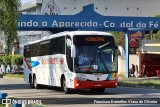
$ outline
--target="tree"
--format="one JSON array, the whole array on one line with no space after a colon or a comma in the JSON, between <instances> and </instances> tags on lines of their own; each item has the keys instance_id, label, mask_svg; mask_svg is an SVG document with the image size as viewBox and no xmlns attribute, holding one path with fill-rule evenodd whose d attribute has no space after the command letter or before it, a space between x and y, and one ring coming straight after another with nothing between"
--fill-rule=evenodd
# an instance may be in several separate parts
<instances>
[{"instance_id":1,"label":"tree","mask_svg":"<svg viewBox=\"0 0 160 107\"><path fill-rule=\"evenodd\" d=\"M122 46L125 50L125 36L124 32L110 32L113 36L115 40L115 44L118 46Z\"/></svg>"},{"instance_id":2,"label":"tree","mask_svg":"<svg viewBox=\"0 0 160 107\"><path fill-rule=\"evenodd\" d=\"M23 64L23 57L20 55L12 55L11 59L11 63L12 65L16 65L18 68L18 74L20 70L20 69Z\"/></svg>"},{"instance_id":3,"label":"tree","mask_svg":"<svg viewBox=\"0 0 160 107\"><path fill-rule=\"evenodd\" d=\"M146 39L160 39L160 30L151 30L147 33L149 34L145 34L144 37ZM156 18L160 18L160 15L155 15Z\"/></svg>"},{"instance_id":4,"label":"tree","mask_svg":"<svg viewBox=\"0 0 160 107\"><path fill-rule=\"evenodd\" d=\"M10 49L13 45L14 41L18 41L17 32L17 21L19 12L18 12L20 5L20 0L0 0L0 23L1 21L0 26L0 31L3 31L5 36L6 43L7 49L7 54L9 54L10 50Z\"/></svg>"}]
</instances>

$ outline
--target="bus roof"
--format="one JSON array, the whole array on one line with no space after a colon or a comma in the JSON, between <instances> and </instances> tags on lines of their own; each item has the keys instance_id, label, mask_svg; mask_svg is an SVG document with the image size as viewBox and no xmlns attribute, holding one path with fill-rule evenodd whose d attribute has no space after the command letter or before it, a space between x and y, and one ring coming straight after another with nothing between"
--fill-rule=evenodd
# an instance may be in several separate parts
<instances>
[{"instance_id":1,"label":"bus roof","mask_svg":"<svg viewBox=\"0 0 160 107\"><path fill-rule=\"evenodd\" d=\"M112 34L106 32L96 31L65 31L63 32L57 33L52 35L46 36L42 38L39 40L28 42L26 45L37 43L42 41L47 40L54 38L59 37L66 35L71 35L71 37L75 35L102 35L106 36L104 35L108 36L112 36Z\"/></svg>"}]
</instances>

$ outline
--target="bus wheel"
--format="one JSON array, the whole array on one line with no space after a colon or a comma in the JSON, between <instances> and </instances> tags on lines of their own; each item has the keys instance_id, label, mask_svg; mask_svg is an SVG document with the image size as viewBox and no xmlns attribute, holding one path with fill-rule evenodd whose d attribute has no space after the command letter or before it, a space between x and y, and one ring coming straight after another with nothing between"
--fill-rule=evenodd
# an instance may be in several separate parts
<instances>
[{"instance_id":1,"label":"bus wheel","mask_svg":"<svg viewBox=\"0 0 160 107\"><path fill-rule=\"evenodd\" d=\"M62 88L65 93L65 94L69 94L70 93L70 89L66 87L66 80L64 76L62 83Z\"/></svg>"},{"instance_id":2,"label":"bus wheel","mask_svg":"<svg viewBox=\"0 0 160 107\"><path fill-rule=\"evenodd\" d=\"M33 85L35 89L39 89L40 86L39 85L38 83L37 85L36 76L34 76L33 83Z\"/></svg>"},{"instance_id":3,"label":"bus wheel","mask_svg":"<svg viewBox=\"0 0 160 107\"><path fill-rule=\"evenodd\" d=\"M104 93L105 89L106 88L101 88L96 90L99 91L97 92Z\"/></svg>"},{"instance_id":4,"label":"bus wheel","mask_svg":"<svg viewBox=\"0 0 160 107\"><path fill-rule=\"evenodd\" d=\"M34 87L32 79L32 76L29 76L29 84L31 88L35 88Z\"/></svg>"}]
</instances>

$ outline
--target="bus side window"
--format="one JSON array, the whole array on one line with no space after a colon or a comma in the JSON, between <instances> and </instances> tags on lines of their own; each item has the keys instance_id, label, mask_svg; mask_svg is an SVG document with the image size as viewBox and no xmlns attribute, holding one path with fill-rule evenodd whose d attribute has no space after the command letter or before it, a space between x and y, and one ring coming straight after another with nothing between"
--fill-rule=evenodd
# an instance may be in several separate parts
<instances>
[{"instance_id":1,"label":"bus side window","mask_svg":"<svg viewBox=\"0 0 160 107\"><path fill-rule=\"evenodd\" d=\"M56 38L52 38L51 41L50 49L50 53L51 55L54 54L58 54L58 50L59 48L58 43L58 39Z\"/></svg>"},{"instance_id":2,"label":"bus side window","mask_svg":"<svg viewBox=\"0 0 160 107\"><path fill-rule=\"evenodd\" d=\"M33 45L30 45L30 57L34 57L35 55L35 44L31 44Z\"/></svg>"},{"instance_id":3,"label":"bus side window","mask_svg":"<svg viewBox=\"0 0 160 107\"><path fill-rule=\"evenodd\" d=\"M26 45L24 48L24 57L27 58L28 56L28 50Z\"/></svg>"},{"instance_id":4,"label":"bus side window","mask_svg":"<svg viewBox=\"0 0 160 107\"><path fill-rule=\"evenodd\" d=\"M60 46L59 50L60 54L65 54L65 37L63 36L59 38L59 42L58 45Z\"/></svg>"},{"instance_id":5,"label":"bus side window","mask_svg":"<svg viewBox=\"0 0 160 107\"><path fill-rule=\"evenodd\" d=\"M48 40L44 41L43 40L40 44L40 56L42 56L49 55L50 41ZM45 44L45 42L46 42L46 43Z\"/></svg>"},{"instance_id":6,"label":"bus side window","mask_svg":"<svg viewBox=\"0 0 160 107\"><path fill-rule=\"evenodd\" d=\"M50 49L50 55L55 54L65 54L65 41L64 43L65 38L62 36L63 37L54 38L51 40Z\"/></svg>"},{"instance_id":7,"label":"bus side window","mask_svg":"<svg viewBox=\"0 0 160 107\"><path fill-rule=\"evenodd\" d=\"M36 44L35 48L36 46L35 51L35 56L40 56L40 43L36 43Z\"/></svg>"},{"instance_id":8,"label":"bus side window","mask_svg":"<svg viewBox=\"0 0 160 107\"><path fill-rule=\"evenodd\" d=\"M66 50L66 57L68 66L71 71L73 71L73 58L71 56L71 47L68 45L67 44L68 40L71 40L71 37L70 36L66 36L66 42L65 40Z\"/></svg>"}]
</instances>

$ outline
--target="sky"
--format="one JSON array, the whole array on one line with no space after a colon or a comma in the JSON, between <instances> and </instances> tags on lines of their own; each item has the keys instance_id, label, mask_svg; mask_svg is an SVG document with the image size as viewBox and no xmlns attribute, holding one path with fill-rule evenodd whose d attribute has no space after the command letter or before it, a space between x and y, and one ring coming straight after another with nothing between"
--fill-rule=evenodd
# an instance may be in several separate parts
<instances>
[{"instance_id":1,"label":"sky","mask_svg":"<svg viewBox=\"0 0 160 107\"><path fill-rule=\"evenodd\" d=\"M31 0L21 0L22 4L27 2Z\"/></svg>"}]
</instances>

